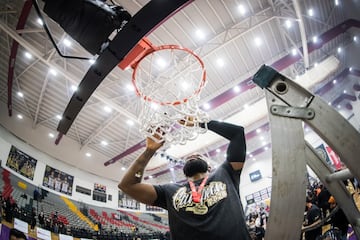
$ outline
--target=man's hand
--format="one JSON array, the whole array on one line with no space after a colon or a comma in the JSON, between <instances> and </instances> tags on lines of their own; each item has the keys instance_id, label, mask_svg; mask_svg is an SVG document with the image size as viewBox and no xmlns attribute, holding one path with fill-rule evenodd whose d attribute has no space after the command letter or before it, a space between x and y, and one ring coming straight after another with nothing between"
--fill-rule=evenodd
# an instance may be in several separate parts
<instances>
[{"instance_id":1,"label":"man's hand","mask_svg":"<svg viewBox=\"0 0 360 240\"><path fill-rule=\"evenodd\" d=\"M152 139L152 137L147 137L146 140L146 148L155 152L156 151L161 147L163 146L164 142L164 140L160 141L159 141L161 138L161 136L157 134L154 134ZM155 140L156 138L158 140ZM154 137L155 139L153 139Z\"/></svg>"}]
</instances>

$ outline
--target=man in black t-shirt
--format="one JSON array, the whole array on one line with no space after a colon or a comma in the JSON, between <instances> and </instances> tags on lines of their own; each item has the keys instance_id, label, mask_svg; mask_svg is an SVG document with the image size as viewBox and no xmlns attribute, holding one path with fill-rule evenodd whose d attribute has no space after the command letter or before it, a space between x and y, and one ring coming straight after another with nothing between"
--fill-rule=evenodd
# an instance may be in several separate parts
<instances>
[{"instance_id":1,"label":"man in black t-shirt","mask_svg":"<svg viewBox=\"0 0 360 240\"><path fill-rule=\"evenodd\" d=\"M314 227L318 225L321 221L321 211L316 205L312 203L312 199L308 198L306 200L306 206L307 210L306 217L304 225L303 223L302 231L305 231L305 240L316 240L322 233L322 226L319 226L314 229L312 229ZM312 230L308 230L311 228Z\"/></svg>"},{"instance_id":2,"label":"man in black t-shirt","mask_svg":"<svg viewBox=\"0 0 360 240\"><path fill-rule=\"evenodd\" d=\"M146 149L131 166L119 184L119 188L124 192L136 200L145 204L158 206L168 210L170 231L172 240L251 240L245 221L244 213L240 199L239 188L241 171L244 164L246 153L246 145L243 127L227 123L212 121L200 125L222 136L230 141L227 151L226 160L210 174L208 165L205 157L201 155L197 154L187 157L183 170L188 182L184 184L172 184L154 185L146 184L141 182L144 170L151 158L155 153L163 144L156 141L151 138L147 138L146 143Z\"/></svg>"}]
</instances>

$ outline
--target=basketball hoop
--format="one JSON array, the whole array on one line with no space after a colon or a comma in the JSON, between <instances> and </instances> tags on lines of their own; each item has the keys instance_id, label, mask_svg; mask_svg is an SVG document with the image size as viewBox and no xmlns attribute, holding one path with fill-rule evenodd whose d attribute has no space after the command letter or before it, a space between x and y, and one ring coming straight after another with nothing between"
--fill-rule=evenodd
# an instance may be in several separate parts
<instances>
[{"instance_id":1,"label":"basketball hoop","mask_svg":"<svg viewBox=\"0 0 360 240\"><path fill-rule=\"evenodd\" d=\"M152 137L157 133L161 135L160 139L153 139L157 141L163 141L174 144L185 144L187 140L195 139L198 134L205 132L207 130L200 127L199 123L208 121L208 115L199 108L200 94L206 82L206 72L203 61L191 50L175 45L162 45L148 49L144 55L132 65L134 69L132 77L132 81L137 95L141 98L142 109L139 117L140 127L140 132L148 137Z\"/></svg>"}]
</instances>

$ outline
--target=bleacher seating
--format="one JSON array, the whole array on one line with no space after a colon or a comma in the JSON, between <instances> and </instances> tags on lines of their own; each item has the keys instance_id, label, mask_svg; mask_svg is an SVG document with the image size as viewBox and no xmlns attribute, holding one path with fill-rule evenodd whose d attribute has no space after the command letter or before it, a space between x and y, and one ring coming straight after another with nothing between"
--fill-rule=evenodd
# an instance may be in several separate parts
<instances>
[{"instance_id":1,"label":"bleacher seating","mask_svg":"<svg viewBox=\"0 0 360 240\"><path fill-rule=\"evenodd\" d=\"M95 206L87 206L88 212L87 220L85 222L83 213L79 210L83 204L77 203L53 193L49 192L44 198L38 201L34 200L34 192L37 187L23 181L15 175L4 169L0 168L1 177L3 181L0 181L0 186L3 196L7 196L16 202L19 211L13 215L29 223L33 209L37 214L43 211L46 219L47 217L51 222L54 218L55 211L57 214L57 220L63 223L65 227L61 233L70 234L75 237L92 239L95 235L97 240L110 240L114 239L127 240L131 240L135 237L139 237L142 239L162 239L163 233L168 230L168 225L160 221L155 221L153 216L145 213L136 215L125 211L119 211L108 208L102 208ZM89 221L95 225L100 222L101 228L98 233L89 223ZM50 230L56 233L60 233L58 229L50 228ZM37 225L39 226L38 220Z\"/></svg>"}]
</instances>

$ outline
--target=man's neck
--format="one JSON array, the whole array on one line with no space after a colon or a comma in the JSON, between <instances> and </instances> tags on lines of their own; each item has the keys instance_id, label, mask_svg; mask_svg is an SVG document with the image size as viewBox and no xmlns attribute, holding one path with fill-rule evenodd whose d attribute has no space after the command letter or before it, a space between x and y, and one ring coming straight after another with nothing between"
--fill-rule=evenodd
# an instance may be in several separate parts
<instances>
[{"instance_id":1,"label":"man's neck","mask_svg":"<svg viewBox=\"0 0 360 240\"><path fill-rule=\"evenodd\" d=\"M193 177L188 177L188 180L193 181L193 182L206 177L207 175L207 173L198 173L192 176Z\"/></svg>"}]
</instances>

